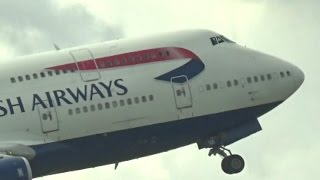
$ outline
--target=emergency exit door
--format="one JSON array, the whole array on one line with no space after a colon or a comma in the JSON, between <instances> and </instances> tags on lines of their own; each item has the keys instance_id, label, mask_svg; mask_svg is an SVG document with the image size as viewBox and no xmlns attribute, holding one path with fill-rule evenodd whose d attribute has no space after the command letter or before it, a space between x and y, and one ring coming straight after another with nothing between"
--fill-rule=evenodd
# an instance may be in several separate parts
<instances>
[{"instance_id":1,"label":"emergency exit door","mask_svg":"<svg viewBox=\"0 0 320 180\"><path fill-rule=\"evenodd\" d=\"M192 100L192 96L189 83L187 76L183 75L182 76L178 76L174 77L171 78L171 82L172 84L175 101L179 119L183 119L185 118L192 117L193 115L192 107L193 103Z\"/></svg>"},{"instance_id":2,"label":"emergency exit door","mask_svg":"<svg viewBox=\"0 0 320 180\"><path fill-rule=\"evenodd\" d=\"M43 133L48 133L52 132L60 130L59 129L59 125L57 113L55 107L56 106L50 107L50 103L46 100L41 102L45 103L43 104L39 104L37 105L40 118L41 125ZM45 105L45 107L43 106L44 105Z\"/></svg>"},{"instance_id":3,"label":"emergency exit door","mask_svg":"<svg viewBox=\"0 0 320 180\"><path fill-rule=\"evenodd\" d=\"M77 69L80 73L82 80L86 82L93 81L100 79L100 74L98 70L95 58L91 51L88 49L77 49L79 50L70 51L70 53L72 57L76 64L77 68Z\"/></svg>"}]
</instances>

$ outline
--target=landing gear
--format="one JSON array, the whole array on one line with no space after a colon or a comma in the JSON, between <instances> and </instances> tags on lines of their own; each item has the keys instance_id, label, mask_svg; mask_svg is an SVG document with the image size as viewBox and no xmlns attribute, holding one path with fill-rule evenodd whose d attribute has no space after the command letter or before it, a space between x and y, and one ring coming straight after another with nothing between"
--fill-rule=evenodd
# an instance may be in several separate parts
<instances>
[{"instance_id":1,"label":"landing gear","mask_svg":"<svg viewBox=\"0 0 320 180\"><path fill-rule=\"evenodd\" d=\"M232 154L232 152L228 149L224 147L224 143L223 138L224 140L224 134L218 134L218 135L211 137L209 137L204 140L197 143L199 149L206 148L210 148L209 154L208 155L210 156L219 154L219 155L223 157L223 159L221 165L223 171L228 174L235 174L239 173L244 169L245 165L245 163L243 159L240 155Z\"/></svg>"},{"instance_id":2,"label":"landing gear","mask_svg":"<svg viewBox=\"0 0 320 180\"><path fill-rule=\"evenodd\" d=\"M235 174L239 173L244 169L245 163L243 159L240 155L232 154L230 150L222 146L218 147L215 147L209 150L209 156L218 154L222 156L223 158L221 165L223 171L228 174Z\"/></svg>"},{"instance_id":3,"label":"landing gear","mask_svg":"<svg viewBox=\"0 0 320 180\"><path fill-rule=\"evenodd\" d=\"M223 171L228 174L235 174L239 173L243 170L245 165L244 161L242 157L238 155L230 155L232 156L225 157L222 161L221 166Z\"/></svg>"}]
</instances>

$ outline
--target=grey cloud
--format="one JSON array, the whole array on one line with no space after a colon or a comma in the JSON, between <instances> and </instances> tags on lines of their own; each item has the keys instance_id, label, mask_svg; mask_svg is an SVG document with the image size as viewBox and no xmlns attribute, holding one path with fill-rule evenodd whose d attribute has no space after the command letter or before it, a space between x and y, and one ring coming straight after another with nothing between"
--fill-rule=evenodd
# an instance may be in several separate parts
<instances>
[{"instance_id":1,"label":"grey cloud","mask_svg":"<svg viewBox=\"0 0 320 180\"><path fill-rule=\"evenodd\" d=\"M14 49L17 54L25 54L52 49L52 42L59 43L62 47L66 47L89 43L104 41L122 37L123 35L123 28L119 25L111 25L97 19L91 14L84 7L80 5L69 6L64 8L59 8L52 0L42 1L1 0L0 3L0 40Z\"/></svg>"}]
</instances>

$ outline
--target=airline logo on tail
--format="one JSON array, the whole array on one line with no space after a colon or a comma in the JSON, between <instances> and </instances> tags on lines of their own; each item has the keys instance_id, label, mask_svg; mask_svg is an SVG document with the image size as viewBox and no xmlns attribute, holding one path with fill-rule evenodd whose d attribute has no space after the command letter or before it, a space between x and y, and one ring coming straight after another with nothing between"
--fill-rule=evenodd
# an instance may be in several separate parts
<instances>
[{"instance_id":1,"label":"airline logo on tail","mask_svg":"<svg viewBox=\"0 0 320 180\"><path fill-rule=\"evenodd\" d=\"M199 74L204 70L205 66L204 64L198 56L189 50L183 48L173 47L168 47L164 48L158 48L145 50L126 53L106 57L98 58L94 60L85 60L78 62L65 64L57 66L46 68L52 70L90 71L98 70L105 70L124 67L141 65L151 63L156 63L172 61L179 60L183 59L187 61L184 65L174 69L155 78L155 79L159 80L172 82L179 83L184 83L187 79L181 78L172 79L172 77L175 77L183 75L187 77L189 81L190 80Z\"/></svg>"}]
</instances>

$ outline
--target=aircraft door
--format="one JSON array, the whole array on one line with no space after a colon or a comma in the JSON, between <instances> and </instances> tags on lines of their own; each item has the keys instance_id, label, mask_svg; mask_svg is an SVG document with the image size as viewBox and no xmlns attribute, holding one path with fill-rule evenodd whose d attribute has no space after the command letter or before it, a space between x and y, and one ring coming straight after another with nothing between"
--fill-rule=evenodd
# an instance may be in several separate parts
<instances>
[{"instance_id":1,"label":"aircraft door","mask_svg":"<svg viewBox=\"0 0 320 180\"><path fill-rule=\"evenodd\" d=\"M37 105L38 110L40 118L41 126L43 133L48 133L56 131L59 131L59 125L57 113L55 107L50 107L50 105L48 101L47 100L43 101L43 102L46 107L46 108L44 107L40 104Z\"/></svg>"},{"instance_id":2,"label":"aircraft door","mask_svg":"<svg viewBox=\"0 0 320 180\"><path fill-rule=\"evenodd\" d=\"M191 94L189 82L187 76L183 75L180 76L172 77L171 80L176 106L178 113L179 119L181 119L188 118L193 116L192 105L192 94ZM178 82L182 82L183 83L178 83Z\"/></svg>"},{"instance_id":3,"label":"aircraft door","mask_svg":"<svg viewBox=\"0 0 320 180\"><path fill-rule=\"evenodd\" d=\"M77 68L80 72L80 75L83 81L87 82L92 81L98 80L101 77L97 67L96 61L92 53L89 49L77 49L79 50L70 51L70 53L74 61L76 62Z\"/></svg>"}]
</instances>

